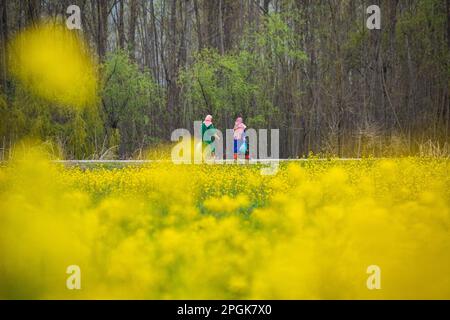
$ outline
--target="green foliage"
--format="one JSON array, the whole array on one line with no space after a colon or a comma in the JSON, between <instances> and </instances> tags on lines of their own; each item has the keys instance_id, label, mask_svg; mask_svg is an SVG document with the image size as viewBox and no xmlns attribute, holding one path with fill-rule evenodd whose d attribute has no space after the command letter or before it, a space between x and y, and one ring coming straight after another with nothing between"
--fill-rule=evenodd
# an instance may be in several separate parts
<instances>
[{"instance_id":1,"label":"green foliage","mask_svg":"<svg viewBox=\"0 0 450 320\"><path fill-rule=\"evenodd\" d=\"M435 30L445 30L447 24L446 5L444 1L434 0L423 0L400 16L398 21L396 33L397 35L397 45L399 49L401 57L406 60L408 57L408 48L404 43L408 43L410 52L414 52L414 59L421 62L423 69L428 68L435 69L426 72L436 73L443 70L443 78L448 78L447 70L444 68L449 65L449 52L447 44L446 34L437 32Z\"/></svg>"},{"instance_id":2,"label":"green foliage","mask_svg":"<svg viewBox=\"0 0 450 320\"><path fill-rule=\"evenodd\" d=\"M194 116L198 118L205 114L210 113L223 125L230 124L233 118L240 115L245 117L248 125L254 128L270 127L274 123L278 123L280 116L280 109L275 106L273 98L280 92L287 90L292 90L292 97L301 94L293 87L287 87L288 83L280 82L275 78L279 72L278 67L281 63L285 72L289 72L293 68L297 68L308 59L306 54L300 49L298 39L294 31L283 19L280 14L272 14L265 18L263 27L258 30L247 29L239 51L221 55L215 50L206 49L197 54L193 64L181 72L180 77L184 95L194 111ZM284 74L279 75L286 78Z\"/></svg>"},{"instance_id":3,"label":"green foliage","mask_svg":"<svg viewBox=\"0 0 450 320\"><path fill-rule=\"evenodd\" d=\"M243 114L251 114L255 99L260 95L261 89L256 80L252 75L253 70L256 66L252 56L246 51L242 51L237 54L220 55L216 51L207 49L200 52L195 58L195 62L191 67L180 74L180 82L184 88L190 88L184 91L186 97L195 108L199 117L203 113L211 113L217 115L219 119L226 116L231 117Z\"/></svg>"},{"instance_id":4,"label":"green foliage","mask_svg":"<svg viewBox=\"0 0 450 320\"><path fill-rule=\"evenodd\" d=\"M105 114L107 130L109 135L117 135L116 129L119 129L120 143L120 151L121 155L130 154L140 147L148 136L151 122L151 115L154 110L159 110L162 104L162 99L160 98L159 89L148 70L141 71L135 63L131 62L126 52L122 51L117 51L108 56L103 66L102 100L103 108Z\"/></svg>"},{"instance_id":5,"label":"green foliage","mask_svg":"<svg viewBox=\"0 0 450 320\"><path fill-rule=\"evenodd\" d=\"M7 102L5 97L0 97L0 115L2 119L0 127L0 138L5 140L6 143L19 141L23 139L37 139L55 145L55 149L64 150L63 154L59 152L55 156L59 157L78 158L88 158L94 155L96 151L96 137L100 136L103 129L101 118L96 106L87 106L81 110L75 110L58 105L53 104L43 99L38 98L25 89L20 84L14 83L14 95L10 102Z\"/></svg>"},{"instance_id":6,"label":"green foliage","mask_svg":"<svg viewBox=\"0 0 450 320\"><path fill-rule=\"evenodd\" d=\"M282 14L272 14L265 18L265 27L262 31L258 32L256 40L259 47L264 47L268 48L270 54L282 60L303 61L307 60L307 56L304 51L299 48L298 43L298 38L293 29L289 27L287 23L283 19Z\"/></svg>"}]
</instances>

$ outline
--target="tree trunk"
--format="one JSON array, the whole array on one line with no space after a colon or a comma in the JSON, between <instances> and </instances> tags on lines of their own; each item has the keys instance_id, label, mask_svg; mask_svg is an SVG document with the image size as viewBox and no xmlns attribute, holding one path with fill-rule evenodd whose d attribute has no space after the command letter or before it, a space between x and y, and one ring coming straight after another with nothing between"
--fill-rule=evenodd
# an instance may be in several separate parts
<instances>
[{"instance_id":1,"label":"tree trunk","mask_svg":"<svg viewBox=\"0 0 450 320\"><path fill-rule=\"evenodd\" d=\"M128 37L128 47L131 60L135 60L136 40L135 41L136 25L137 17L138 13L138 9L137 0L130 0L130 9Z\"/></svg>"},{"instance_id":2,"label":"tree trunk","mask_svg":"<svg viewBox=\"0 0 450 320\"><path fill-rule=\"evenodd\" d=\"M118 39L119 47L120 49L124 49L125 43L125 32L124 27L125 29L124 22L124 13L125 9L124 0L119 0L119 4L118 21Z\"/></svg>"},{"instance_id":3,"label":"tree trunk","mask_svg":"<svg viewBox=\"0 0 450 320\"><path fill-rule=\"evenodd\" d=\"M222 13L222 23L221 28L222 26L224 53L229 52L236 43L237 45L239 41L238 41L240 33L237 28L239 21L239 5L238 1L234 0L223 0Z\"/></svg>"},{"instance_id":4,"label":"tree trunk","mask_svg":"<svg viewBox=\"0 0 450 320\"><path fill-rule=\"evenodd\" d=\"M7 0L0 0L0 38L1 42L0 47L0 88L2 92L6 93L7 85L6 79L7 59L6 54L7 54L6 50L8 38L8 28L7 11L8 13L7 6Z\"/></svg>"},{"instance_id":5,"label":"tree trunk","mask_svg":"<svg viewBox=\"0 0 450 320\"><path fill-rule=\"evenodd\" d=\"M162 80L160 76L160 65L161 67L160 58L160 53L158 35L157 29L155 12L154 8L153 1L150 1L150 9L151 23L149 24L151 27L152 40L153 44L152 49L152 54L154 61L155 68L154 69L154 73L153 73L155 78L158 82Z\"/></svg>"},{"instance_id":6,"label":"tree trunk","mask_svg":"<svg viewBox=\"0 0 450 320\"><path fill-rule=\"evenodd\" d=\"M198 0L193 0L194 5L194 9L196 22L197 33L198 41L198 49L201 50L202 50L204 46L203 41L203 33L201 23L201 18L199 13Z\"/></svg>"},{"instance_id":7,"label":"tree trunk","mask_svg":"<svg viewBox=\"0 0 450 320\"><path fill-rule=\"evenodd\" d=\"M448 48L450 51L450 0L447 0L447 32L447 40Z\"/></svg>"},{"instance_id":8,"label":"tree trunk","mask_svg":"<svg viewBox=\"0 0 450 320\"><path fill-rule=\"evenodd\" d=\"M41 1L39 0L28 0L27 3L26 12L27 22L26 20L27 25L33 25L39 22L40 14Z\"/></svg>"},{"instance_id":9,"label":"tree trunk","mask_svg":"<svg viewBox=\"0 0 450 320\"><path fill-rule=\"evenodd\" d=\"M102 62L105 58L107 47L107 43L108 21L108 2L110 1L104 0L96 0L97 10L97 52L99 57Z\"/></svg>"},{"instance_id":10,"label":"tree trunk","mask_svg":"<svg viewBox=\"0 0 450 320\"><path fill-rule=\"evenodd\" d=\"M179 92L177 84L178 64L178 52L176 44L177 44L177 21L176 17L177 9L177 0L172 0L171 5L169 23L169 29L168 31L169 35L168 42L169 40L168 61L167 63L168 75L167 81L168 85L168 92L167 107L169 112L169 116L173 116L178 103L178 96Z\"/></svg>"}]
</instances>

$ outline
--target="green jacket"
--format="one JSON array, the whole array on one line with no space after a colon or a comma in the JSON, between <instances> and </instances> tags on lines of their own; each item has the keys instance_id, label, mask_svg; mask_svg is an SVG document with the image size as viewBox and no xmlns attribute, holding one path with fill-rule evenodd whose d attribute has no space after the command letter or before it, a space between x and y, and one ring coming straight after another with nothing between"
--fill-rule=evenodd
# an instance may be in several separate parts
<instances>
[{"instance_id":1,"label":"green jacket","mask_svg":"<svg viewBox=\"0 0 450 320\"><path fill-rule=\"evenodd\" d=\"M203 122L202 124L201 135L203 143L211 144L214 140L214 136L216 132L216 129L213 124L207 127ZM208 134L205 138L205 134L207 130L208 132Z\"/></svg>"}]
</instances>

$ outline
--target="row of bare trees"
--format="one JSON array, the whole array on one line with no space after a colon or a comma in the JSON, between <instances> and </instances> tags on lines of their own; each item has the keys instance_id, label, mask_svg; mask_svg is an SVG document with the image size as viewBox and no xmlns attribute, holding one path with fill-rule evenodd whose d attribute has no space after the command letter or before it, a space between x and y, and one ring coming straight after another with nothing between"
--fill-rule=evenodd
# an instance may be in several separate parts
<instances>
[{"instance_id":1,"label":"row of bare trees","mask_svg":"<svg viewBox=\"0 0 450 320\"><path fill-rule=\"evenodd\" d=\"M7 40L14 34L45 17L65 16L66 7L75 3L81 8L83 32L101 62L108 60L108 53L121 49L127 52L131 61L137 64L141 70L148 69L155 82L162 88L163 104L150 115L152 125L161 126L156 138L168 140L171 131L203 117L205 113L214 113L219 128L229 126L231 118L240 115L254 120L255 126L281 129L281 152L283 156L296 157L311 152L350 156L418 153L424 143L445 146L449 141L450 116L449 97L450 0L146 0L28 0L14 1L0 0L0 38L1 42L0 85L6 96L15 94L8 82L5 57ZM213 48L221 57L236 56L248 50L256 66L245 74L246 81L256 85L259 91L254 98L244 100L237 96L229 97L231 108L218 108L212 97L215 90L202 88L204 97L210 97L202 107L190 94L199 81L187 85L180 81L180 75L192 69L198 61L198 53ZM368 30L366 26L366 8L373 3L380 6L382 14L382 30ZM260 106L261 96L270 106L273 116ZM216 70L218 87L228 85L220 76L221 70ZM271 39L261 43L266 35Z\"/></svg>"}]
</instances>

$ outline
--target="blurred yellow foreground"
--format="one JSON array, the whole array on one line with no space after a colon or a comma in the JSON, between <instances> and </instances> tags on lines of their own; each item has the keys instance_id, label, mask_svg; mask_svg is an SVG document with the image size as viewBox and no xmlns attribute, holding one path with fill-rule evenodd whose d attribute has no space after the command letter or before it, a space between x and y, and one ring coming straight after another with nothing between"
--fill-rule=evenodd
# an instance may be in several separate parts
<instances>
[{"instance_id":1,"label":"blurred yellow foreground","mask_svg":"<svg viewBox=\"0 0 450 320\"><path fill-rule=\"evenodd\" d=\"M30 298L35 299L59 298L182 299L431 299L450 299L450 267L449 162L445 160L412 158L341 163L336 161L283 165L276 176L261 176L258 166L177 166L170 163L120 169L103 168L85 170L55 166L37 153L31 152L0 170L0 299ZM68 265L78 265L81 271L81 290L66 289ZM366 285L369 276L366 272L369 265L378 265L381 271L381 290L369 290Z\"/></svg>"}]
</instances>

